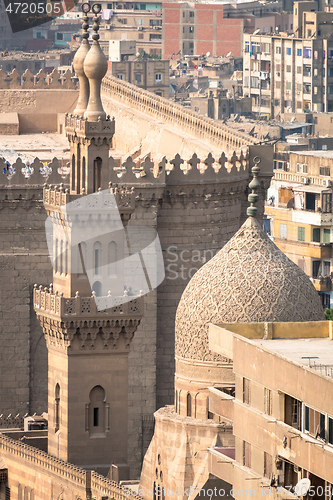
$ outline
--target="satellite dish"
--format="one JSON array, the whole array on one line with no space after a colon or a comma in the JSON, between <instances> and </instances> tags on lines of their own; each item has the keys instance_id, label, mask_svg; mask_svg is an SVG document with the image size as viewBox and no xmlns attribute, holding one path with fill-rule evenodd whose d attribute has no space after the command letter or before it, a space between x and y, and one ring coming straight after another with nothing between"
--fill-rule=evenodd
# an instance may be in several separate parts
<instances>
[{"instance_id":1,"label":"satellite dish","mask_svg":"<svg viewBox=\"0 0 333 500\"><path fill-rule=\"evenodd\" d=\"M229 52L226 56L226 57L230 57L232 52Z\"/></svg>"},{"instance_id":2,"label":"satellite dish","mask_svg":"<svg viewBox=\"0 0 333 500\"><path fill-rule=\"evenodd\" d=\"M253 35L256 35L260 33L260 29L256 29L253 33Z\"/></svg>"},{"instance_id":3,"label":"satellite dish","mask_svg":"<svg viewBox=\"0 0 333 500\"><path fill-rule=\"evenodd\" d=\"M309 479L307 478L303 478L298 482L294 488L294 492L296 496L302 497L306 496L311 484Z\"/></svg>"},{"instance_id":4,"label":"satellite dish","mask_svg":"<svg viewBox=\"0 0 333 500\"><path fill-rule=\"evenodd\" d=\"M207 52L206 55L206 57L209 57L210 56L210 52Z\"/></svg>"},{"instance_id":5,"label":"satellite dish","mask_svg":"<svg viewBox=\"0 0 333 500\"><path fill-rule=\"evenodd\" d=\"M139 57L140 55L140 53L138 52L136 52L136 57Z\"/></svg>"}]
</instances>

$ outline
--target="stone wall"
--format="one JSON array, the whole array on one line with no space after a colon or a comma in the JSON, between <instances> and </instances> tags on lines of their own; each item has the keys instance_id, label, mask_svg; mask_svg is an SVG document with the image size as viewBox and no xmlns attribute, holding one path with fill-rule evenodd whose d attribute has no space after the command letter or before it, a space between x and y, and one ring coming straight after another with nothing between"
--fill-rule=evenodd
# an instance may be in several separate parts
<instances>
[{"instance_id":1,"label":"stone wall","mask_svg":"<svg viewBox=\"0 0 333 500\"><path fill-rule=\"evenodd\" d=\"M140 496L132 495L125 496L119 484L96 473L79 468L71 464L55 458L42 451L12 439L0 433L0 457L8 471L8 485L11 500L20 500L27 498L37 500L85 500L94 497L99 499L103 498L107 499L124 500L128 498L132 500L142 500Z\"/></svg>"},{"instance_id":2,"label":"stone wall","mask_svg":"<svg viewBox=\"0 0 333 500\"><path fill-rule=\"evenodd\" d=\"M158 288L145 297L145 314L134 337L129 356L129 409L128 454L132 478L138 477L144 454L149 444L153 431L152 415L155 409L173 401L174 357L174 316L181 295L192 274L214 255L234 233L244 219L247 202L246 190L249 180L248 158L242 156L221 154L215 159L210 154L201 160L195 155L182 158L178 155L154 164L148 158L141 166L143 176L137 177L132 171L135 162L127 160L120 178L113 168L118 163L110 158L110 181L135 186L136 209L128 225L149 226L157 229L163 250L167 278ZM3 176L3 184L0 188L0 206L3 216L0 223L2 249L0 256L2 264L1 287L3 294L1 349L3 360L0 366L1 414L40 413L47 410L47 355L44 338L32 307L31 290L35 282L47 285L52 281L51 267L47 252L44 230L46 214L41 201L42 195L41 184L46 180L38 170L40 163L36 158L34 173L26 180L20 171L20 159L16 166L16 173L10 178ZM60 183L63 179L55 173L57 163L54 159L53 172L46 182L54 184ZM271 175L262 176L263 188L267 187ZM260 205L262 210L264 193L262 189ZM151 173L153 169L160 174L156 177Z\"/></svg>"}]
</instances>

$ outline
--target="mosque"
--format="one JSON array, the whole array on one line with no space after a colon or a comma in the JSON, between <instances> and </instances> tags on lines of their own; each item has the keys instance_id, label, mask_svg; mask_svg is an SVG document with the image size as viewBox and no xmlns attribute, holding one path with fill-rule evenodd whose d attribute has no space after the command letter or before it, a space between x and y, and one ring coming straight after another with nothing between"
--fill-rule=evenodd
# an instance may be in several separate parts
<instances>
[{"instance_id":1,"label":"mosque","mask_svg":"<svg viewBox=\"0 0 333 500\"><path fill-rule=\"evenodd\" d=\"M74 66L80 82L80 94L75 111L66 117L66 131L70 145L70 187L45 185L43 192L44 206L53 223L53 283L50 287L34 286L34 310L43 329L48 351L48 452L25 444L5 431L0 434L0 498L18 500L123 499L187 497L196 498L201 490L210 498L222 496L215 491L223 490L226 497L241 497L231 490L237 476L230 473L239 458L234 426L239 400L247 400L247 382L242 379L242 395L239 388L238 366L233 363L234 349L229 329L243 328L241 336L256 339L255 331L262 326L262 340L271 339L275 325L283 325L281 337L292 339L295 331L309 332L306 337L321 335L331 342L332 333L326 323L318 294L306 275L278 249L262 229L256 205L262 198L258 157L252 169L247 219L225 246L191 278L182 295L176 312L175 341L175 381L174 404L159 408L155 414L155 432L144 458L139 486L112 481L112 470L116 468L119 480L129 478L128 411L128 362L131 345L144 315L146 297L140 295L129 302L120 288L111 307L98 309L96 298L103 299L98 283L100 263L107 266L110 255L122 256L124 241L108 236L100 242L93 232L97 222L109 228L108 203L103 197L106 191L114 196L124 228L135 213L136 199L130 186L110 186L106 166L115 124L104 112L99 87L108 67L98 43L98 7L94 7L93 46L88 43L88 17L86 11L83 20L83 41L74 60ZM65 208L74 203L75 215L89 214L80 221L83 234L94 234L85 249L81 244L74 245L74 232L70 211ZM220 337L226 339L225 345L212 348L210 329L215 326L223 330ZM87 262L95 271L96 280L91 290L84 267ZM220 468L218 473L212 469L212 457L216 451L220 452ZM255 370L255 361L245 356L241 363ZM251 465L248 458L240 465L250 475ZM222 397L221 409L216 410ZM81 266L74 266L80 260Z\"/></svg>"}]
</instances>

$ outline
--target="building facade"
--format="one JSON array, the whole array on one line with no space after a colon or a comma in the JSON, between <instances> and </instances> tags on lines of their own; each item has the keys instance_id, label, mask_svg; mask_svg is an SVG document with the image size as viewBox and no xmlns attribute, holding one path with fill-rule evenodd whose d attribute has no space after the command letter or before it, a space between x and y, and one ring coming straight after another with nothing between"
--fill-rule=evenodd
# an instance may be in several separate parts
<instances>
[{"instance_id":1,"label":"building facade","mask_svg":"<svg viewBox=\"0 0 333 500\"><path fill-rule=\"evenodd\" d=\"M332 284L331 280L332 262L332 189L331 167L333 155L331 151L294 151L287 154L277 153L278 157L275 161L274 176L268 192L268 202L265 209L267 217L267 229L275 242L287 256L303 269L313 282L322 300L323 306L329 308L332 300Z\"/></svg>"},{"instance_id":2,"label":"building facade","mask_svg":"<svg viewBox=\"0 0 333 500\"><path fill-rule=\"evenodd\" d=\"M235 396L232 401L220 390L219 397L217 390L210 409L218 415L230 414L230 405L233 412L233 432L235 439L235 448L211 448L210 453L210 472L231 484L234 498L242 498L246 493L252 497L267 496L273 499L303 497L307 494L316 500L332 496L333 468L333 452L332 363L331 349L332 343L332 322L305 323L260 323L249 325L236 325L226 324L210 327L210 346L213 351L232 358L235 377Z\"/></svg>"},{"instance_id":3,"label":"building facade","mask_svg":"<svg viewBox=\"0 0 333 500\"><path fill-rule=\"evenodd\" d=\"M316 2L294 2L293 27L289 33L276 30L269 34L244 34L243 81L243 94L252 98L252 111L268 118L274 118L285 113L324 112L333 110L333 46L330 37L333 20L333 14L328 12L314 12ZM299 4L304 3L309 10L303 12L303 17L298 14Z\"/></svg>"}]
</instances>

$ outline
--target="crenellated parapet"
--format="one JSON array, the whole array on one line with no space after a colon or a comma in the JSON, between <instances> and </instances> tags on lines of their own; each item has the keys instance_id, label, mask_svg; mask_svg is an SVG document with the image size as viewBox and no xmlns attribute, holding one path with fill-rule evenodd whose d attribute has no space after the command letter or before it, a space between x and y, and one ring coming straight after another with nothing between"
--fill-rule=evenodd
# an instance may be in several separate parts
<instances>
[{"instance_id":1,"label":"crenellated parapet","mask_svg":"<svg viewBox=\"0 0 333 500\"><path fill-rule=\"evenodd\" d=\"M35 74L33 74L28 68L22 75L14 68L9 75L0 67L0 89L5 90L23 89L32 90L43 89L47 90L60 89L70 89L74 90L77 89L77 82L73 77L73 73L69 70L62 74L57 70L55 69L49 74L42 70Z\"/></svg>"},{"instance_id":2,"label":"crenellated parapet","mask_svg":"<svg viewBox=\"0 0 333 500\"><path fill-rule=\"evenodd\" d=\"M11 163L6 158L0 157L0 187L15 186L43 185L47 182L51 184L65 183L69 181L69 164L65 161L59 160L55 157L51 162L43 162L37 157L31 162L27 159L19 156L15 161Z\"/></svg>"},{"instance_id":3,"label":"crenellated parapet","mask_svg":"<svg viewBox=\"0 0 333 500\"><path fill-rule=\"evenodd\" d=\"M178 154L168 160L165 156L160 161L154 161L147 156L142 162L140 159L134 160L130 156L120 166L113 157L109 157L110 178L112 182L118 182L135 185L144 184L168 185L183 184L209 184L219 182L229 182L237 179L248 178L249 173L248 164L248 155L245 148L237 153L234 151L228 155L222 152L219 158L215 159L210 152L206 158L200 159L195 152L189 159L185 160Z\"/></svg>"}]
</instances>

